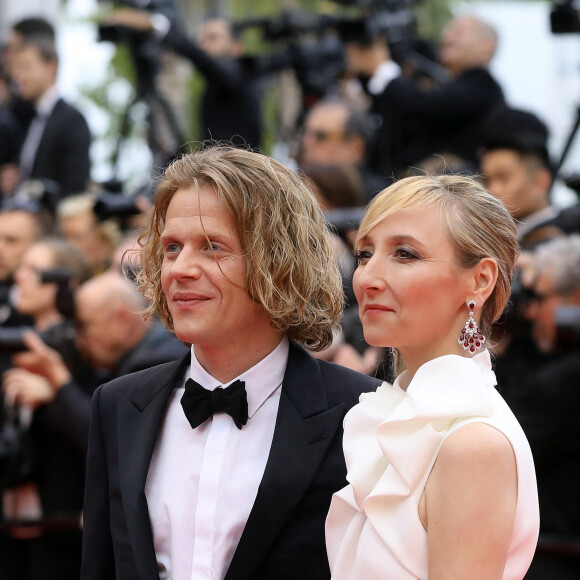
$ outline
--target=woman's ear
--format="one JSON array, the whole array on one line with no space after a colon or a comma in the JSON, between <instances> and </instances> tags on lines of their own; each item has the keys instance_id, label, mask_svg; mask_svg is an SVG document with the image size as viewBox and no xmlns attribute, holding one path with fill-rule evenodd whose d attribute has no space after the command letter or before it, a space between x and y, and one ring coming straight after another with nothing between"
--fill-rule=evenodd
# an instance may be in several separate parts
<instances>
[{"instance_id":1,"label":"woman's ear","mask_svg":"<svg viewBox=\"0 0 580 580\"><path fill-rule=\"evenodd\" d=\"M493 291L498 277L498 267L495 259L488 257L483 259L473 268L474 276L474 281L473 298L481 305L487 300Z\"/></svg>"}]
</instances>

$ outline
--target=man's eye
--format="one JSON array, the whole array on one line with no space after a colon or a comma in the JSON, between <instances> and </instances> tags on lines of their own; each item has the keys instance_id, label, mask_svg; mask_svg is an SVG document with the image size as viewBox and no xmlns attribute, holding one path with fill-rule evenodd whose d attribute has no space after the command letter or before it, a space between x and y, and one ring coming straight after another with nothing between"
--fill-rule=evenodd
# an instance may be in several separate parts
<instances>
[{"instance_id":1,"label":"man's eye","mask_svg":"<svg viewBox=\"0 0 580 580\"><path fill-rule=\"evenodd\" d=\"M178 244L174 243L170 243L165 246L165 253L169 254L173 253L178 252L180 248Z\"/></svg>"}]
</instances>

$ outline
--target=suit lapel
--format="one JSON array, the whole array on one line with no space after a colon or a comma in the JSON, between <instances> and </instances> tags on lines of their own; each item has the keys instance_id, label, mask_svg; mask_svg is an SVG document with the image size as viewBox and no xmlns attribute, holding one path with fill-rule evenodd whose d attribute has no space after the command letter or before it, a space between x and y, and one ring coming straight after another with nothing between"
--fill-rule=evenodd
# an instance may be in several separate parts
<instances>
[{"instance_id":1,"label":"suit lapel","mask_svg":"<svg viewBox=\"0 0 580 580\"><path fill-rule=\"evenodd\" d=\"M284 379L272 445L265 470L254 505L226 576L224 580L243 580L251 578L273 544L286 521L306 491L342 422L345 410L343 405L329 409L317 361L298 346L292 345Z\"/></svg>"},{"instance_id":2,"label":"suit lapel","mask_svg":"<svg viewBox=\"0 0 580 580\"><path fill-rule=\"evenodd\" d=\"M142 384L136 384L125 400L120 401L118 418L119 478L128 532L134 555L139 577L145 579L159 579L151 527L145 492L145 487L149 466L169 398L178 381L180 381L190 361L189 352L184 358L161 367Z\"/></svg>"}]
</instances>

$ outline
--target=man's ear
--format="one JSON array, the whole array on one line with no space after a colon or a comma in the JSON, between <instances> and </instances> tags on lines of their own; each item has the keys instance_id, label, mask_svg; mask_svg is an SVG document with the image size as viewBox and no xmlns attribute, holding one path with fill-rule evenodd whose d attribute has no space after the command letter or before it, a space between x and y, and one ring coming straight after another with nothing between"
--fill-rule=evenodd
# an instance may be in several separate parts
<instances>
[{"instance_id":1,"label":"man's ear","mask_svg":"<svg viewBox=\"0 0 580 580\"><path fill-rule=\"evenodd\" d=\"M483 259L473 268L474 280L473 298L477 301L478 304L483 304L489 297L493 291L498 277L498 267L495 259L488 257Z\"/></svg>"}]
</instances>

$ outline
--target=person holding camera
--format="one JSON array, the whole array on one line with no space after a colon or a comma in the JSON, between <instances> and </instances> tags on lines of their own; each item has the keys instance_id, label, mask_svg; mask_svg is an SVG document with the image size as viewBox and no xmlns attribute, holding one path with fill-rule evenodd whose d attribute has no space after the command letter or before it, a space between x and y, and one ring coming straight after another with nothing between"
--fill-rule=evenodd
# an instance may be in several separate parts
<instances>
[{"instance_id":1,"label":"person holding camera","mask_svg":"<svg viewBox=\"0 0 580 580\"><path fill-rule=\"evenodd\" d=\"M25 457L31 466L27 473L19 472L11 480L6 473L2 473L3 485L2 535L0 539L0 568L9 578L66 580L78 577L80 542L81 538L79 522L84 484L84 450L71 435L69 423L60 421L56 415L54 402L56 394L46 378L40 374L15 366L2 375L3 409L22 434L22 441L29 446L30 456ZM88 397L94 386L87 365L82 362L75 343L73 287L87 279L90 270L79 252L62 240L46 238L34 243L26 252L15 274L16 306L19 312L33 319L33 329L65 360L66 370L85 386ZM9 344L2 344L1 348L9 348Z\"/></svg>"},{"instance_id":2,"label":"person holding camera","mask_svg":"<svg viewBox=\"0 0 580 580\"><path fill-rule=\"evenodd\" d=\"M262 134L261 103L261 93L255 79L245 71L243 63L243 48L240 38L231 21L221 16L211 16L204 21L198 39L194 40L188 37L176 19L172 21L163 14L124 8L115 11L107 18L105 24L125 27L133 30L149 32L161 39L164 46L190 61L206 80L206 87L201 100L201 109L202 139L212 140L218 142L229 142L239 147L255 149L260 147Z\"/></svg>"},{"instance_id":3,"label":"person holding camera","mask_svg":"<svg viewBox=\"0 0 580 580\"><path fill-rule=\"evenodd\" d=\"M444 32L440 50L440 59L449 74L449 82L425 89L418 83L402 76L400 66L393 61L385 37L378 35L369 46L354 42L347 43L346 52L348 70L368 80L366 87L374 99L370 111L383 121L377 133L373 159L375 168L383 175L396 174L434 154L453 154L477 166L477 151L481 144L484 119L493 109L504 102L502 90L487 69L497 46L496 32L489 24L474 16L461 16L453 19Z\"/></svg>"},{"instance_id":4,"label":"person holding camera","mask_svg":"<svg viewBox=\"0 0 580 580\"><path fill-rule=\"evenodd\" d=\"M34 410L31 432L38 465L32 475L41 502L36 501L37 514L48 524L48 530L25 545L14 539L16 548L8 555L0 550L0 570L3 565L3 557L7 559L6 569L23 574L26 580L79 578L80 535L78 526L84 491L84 470L89 428L91 395L98 382L172 360L183 355L187 350L183 344L166 333L158 323L147 324L139 313L146 307L142 297L119 273L109 272L85 281L75 290L75 324L66 321L58 325L59 314L54 308L54 284L43 282L41 276L55 274L57 270L40 270L46 246L66 248L71 256L81 256L68 242L42 242L31 248L17 274L19 293L19 308L33 315L39 335L27 333L22 337L27 350L13 355L15 368L4 374L3 386L6 399ZM76 526L60 544L54 541L50 526L57 515L68 517ZM70 362L79 349L84 361L78 367ZM68 302L57 291L56 299L62 309ZM63 259L56 259L50 265L64 267ZM18 491L8 490L7 494L18 500ZM50 566L46 557L56 559ZM38 544L45 550L41 553L36 548ZM45 546L50 541L50 550Z\"/></svg>"},{"instance_id":5,"label":"person holding camera","mask_svg":"<svg viewBox=\"0 0 580 580\"><path fill-rule=\"evenodd\" d=\"M537 477L540 512L540 536L537 551L525 580L543 580L548 577L563 580L577 579L580 568L580 502L577 491L580 474L580 392L578 388L580 373L580 234L556 238L539 246L534 253L533 270L535 274L530 293L530 304L526 313L532 324L532 336L544 358L527 372L520 374L518 384L510 392L507 401L524 429L533 453Z\"/></svg>"}]
</instances>

